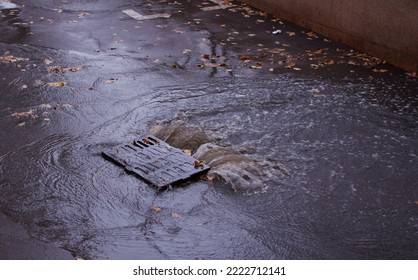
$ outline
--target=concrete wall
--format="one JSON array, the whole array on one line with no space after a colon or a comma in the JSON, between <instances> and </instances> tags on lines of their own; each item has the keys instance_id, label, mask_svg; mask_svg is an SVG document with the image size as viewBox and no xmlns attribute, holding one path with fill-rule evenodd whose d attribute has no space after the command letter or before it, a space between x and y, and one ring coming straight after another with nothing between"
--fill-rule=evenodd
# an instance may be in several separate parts
<instances>
[{"instance_id":1,"label":"concrete wall","mask_svg":"<svg viewBox=\"0 0 418 280\"><path fill-rule=\"evenodd\" d=\"M418 72L418 0L241 0L243 2L305 27L355 48L361 50L385 60L390 63L409 71Z\"/></svg>"}]
</instances>

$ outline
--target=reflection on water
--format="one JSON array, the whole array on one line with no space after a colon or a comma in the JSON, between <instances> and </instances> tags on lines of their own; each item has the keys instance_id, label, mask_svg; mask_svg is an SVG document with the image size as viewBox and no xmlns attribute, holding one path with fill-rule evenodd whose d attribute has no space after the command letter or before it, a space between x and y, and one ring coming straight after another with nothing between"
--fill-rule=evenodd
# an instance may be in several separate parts
<instances>
[{"instance_id":1,"label":"reflection on water","mask_svg":"<svg viewBox=\"0 0 418 280\"><path fill-rule=\"evenodd\" d=\"M282 76L276 80L213 79L209 82L158 88L151 92L144 90L134 96L132 90L113 97L115 92L101 93L105 97L95 110L106 112L96 116L94 129L90 126L70 132L51 132L0 157L0 210L22 222L34 237L56 244L86 258L153 259L213 259L400 258L416 258L416 201L418 154L418 99L417 95L384 90L388 85L382 82L379 88L349 80L326 84L310 79L297 79L291 76ZM175 146L196 151L195 156L213 166L214 181L195 181L166 192L159 192L100 157L101 150L150 131ZM90 94L72 99L71 113L58 110L54 113L64 127L91 114ZM226 191L225 185L241 191L236 192ZM130 81L129 87L136 87L135 81Z\"/></svg>"}]
</instances>

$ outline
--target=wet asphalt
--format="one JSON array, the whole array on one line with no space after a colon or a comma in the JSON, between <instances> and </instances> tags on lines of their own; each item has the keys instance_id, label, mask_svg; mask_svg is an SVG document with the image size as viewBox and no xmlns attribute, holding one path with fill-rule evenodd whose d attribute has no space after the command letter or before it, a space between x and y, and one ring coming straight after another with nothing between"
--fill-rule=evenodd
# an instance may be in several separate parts
<instances>
[{"instance_id":1,"label":"wet asphalt","mask_svg":"<svg viewBox=\"0 0 418 280\"><path fill-rule=\"evenodd\" d=\"M418 230L417 222L418 84L415 73L408 73L381 60L235 1L225 4L214 1L14 1L15 6L0 0L0 150L1 168L0 185L3 191L0 197L1 224L0 237L1 259L134 258L238 258L343 259L416 259ZM111 193L87 200L73 200L77 195L43 193L43 186L53 182L55 187L73 186L84 180L98 181L93 171L100 169L98 161L84 160L76 151L81 150L96 156L101 151L93 145L104 144L92 140L95 134L108 138L99 140L114 144L130 138L133 134L147 132L152 122L164 119L189 119L213 132L225 144L251 154L243 143L253 136L265 149L284 150L296 143L307 146L278 154L303 170L287 187L300 181L307 198L302 198L309 208L302 213L303 201L293 205L296 219L280 217L285 235L300 241L280 248L271 242L276 238L264 233L283 235L277 228L250 222L251 230L233 227L234 215L216 220L211 226L232 223L226 229L244 236L240 242L227 242L225 247L244 246L230 251L184 252L178 249L171 251L165 239L158 240L159 229L152 228L139 243L149 255L129 251L129 244L98 237L105 228L112 228L112 219L124 220L129 214L147 215L140 206L132 213L103 218L107 212L100 207L100 199L113 200ZM293 125L278 122L274 115L274 106L291 102L305 93L310 101L288 111ZM68 213L82 209L70 205L85 203L88 211L100 213L72 221L59 221L60 215L49 214L63 205ZM310 124L321 130L321 135L336 136L332 147L319 147L317 135L304 134L304 127ZM198 236L216 238L219 248L226 244L213 236L215 228L193 234L194 243L210 248L210 242L200 240ZM242 123L236 120L237 126L217 126L226 120L212 116L221 114L231 119L251 115L254 109L254 118ZM335 186L346 184L348 196L362 194L361 202L333 195ZM333 91L351 90L360 96L353 102L335 97ZM210 111L207 107L217 108L222 102L232 104L238 114L229 116L222 109ZM249 100L260 112L250 106L244 108L241 116L240 97L249 96L256 91L256 98ZM126 195L151 197L150 192L128 187ZM346 229L353 232L354 237L340 228L338 217L351 217ZM367 148L361 149L362 156L350 159L360 145L368 146L376 140L373 153ZM314 196L309 184L325 185L330 189ZM276 201L287 205L297 194L286 196L287 189L283 186L283 196ZM170 220L168 234L176 234L188 225L172 226ZM272 207L272 201L255 196L258 205ZM273 130L279 132L283 139L276 135L265 143L263 136ZM205 198L208 188L198 182L198 195ZM341 206L334 217L326 209L327 205ZM346 127L336 128L344 118L353 119ZM309 216L310 225L300 231L298 226ZM69 231L72 222L83 229L78 232ZM210 204L217 196L229 195L219 191L205 203ZM366 184L367 188L360 190L351 181ZM325 149L335 151L335 158L328 158ZM338 133L352 133L349 139L341 139ZM324 242L328 230L338 233ZM275 100L276 90L285 95L280 101ZM361 126L359 122L372 120L373 126ZM90 223L97 227L95 234L88 231ZM323 172L326 179L310 180ZM327 106L310 107L318 100ZM146 220L143 228L157 226ZM123 181L123 185L135 186L134 181ZM247 239L254 241L248 248L243 245ZM100 174L119 178L120 173ZM182 216L173 210L170 219ZM268 156L255 150L255 157ZM108 179L117 188L118 179ZM363 104L367 104L367 112L362 115ZM251 252L251 246L265 247ZM386 146L389 150L387 158L383 156ZM383 186L378 190L373 188L377 183ZM260 209L259 213L269 213L268 209ZM64 167L65 171L46 165ZM344 170L346 178L337 177ZM298 161L302 153L307 160ZM227 142L218 132L228 136ZM156 200L164 205L164 197ZM300 116L313 119L311 123ZM386 234L378 234L382 227ZM127 225L115 222L121 228ZM178 204L180 199L171 197ZM179 244L188 238L182 237Z\"/></svg>"}]
</instances>

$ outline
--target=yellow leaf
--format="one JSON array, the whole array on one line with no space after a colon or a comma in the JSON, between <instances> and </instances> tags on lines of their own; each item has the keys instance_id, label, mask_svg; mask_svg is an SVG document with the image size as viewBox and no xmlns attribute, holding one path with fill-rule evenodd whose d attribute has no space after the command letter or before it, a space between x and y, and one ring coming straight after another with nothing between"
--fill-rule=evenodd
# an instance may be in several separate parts
<instances>
[{"instance_id":1,"label":"yellow leaf","mask_svg":"<svg viewBox=\"0 0 418 280\"><path fill-rule=\"evenodd\" d=\"M49 86L54 87L61 87L66 85L66 82L64 81L59 81L57 82L52 82L48 83Z\"/></svg>"}]
</instances>

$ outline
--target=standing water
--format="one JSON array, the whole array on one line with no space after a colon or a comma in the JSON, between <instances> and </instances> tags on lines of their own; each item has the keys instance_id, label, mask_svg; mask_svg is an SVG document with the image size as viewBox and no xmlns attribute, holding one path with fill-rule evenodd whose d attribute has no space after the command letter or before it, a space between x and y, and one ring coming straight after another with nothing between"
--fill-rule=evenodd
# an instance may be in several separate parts
<instances>
[{"instance_id":1,"label":"standing water","mask_svg":"<svg viewBox=\"0 0 418 280\"><path fill-rule=\"evenodd\" d=\"M76 256L88 259L416 259L418 231L417 215L418 185L418 105L417 82L393 69L387 73L376 73L358 66L327 64L316 72L298 65L290 70L284 67L282 61L298 50L296 36L279 37L281 42L272 42L272 33L257 32L269 19L265 17L242 30L229 30L229 22L219 27L218 18L187 2L188 7L160 4L141 5L141 1L72 1L56 5L55 1L39 1L1 16L0 64L0 211L23 226L33 238L66 249ZM150 133L190 153L213 167L206 177L184 183L160 192L143 181L103 158L100 152ZM120 11L128 7L126 2L151 14L187 10L169 18L139 23ZM271 52L256 55L264 64L256 63L247 53L247 48L271 47ZM240 23L250 17L231 12L225 20L235 20ZM261 72L271 56L281 63ZM227 30L231 46L220 44ZM325 52L314 44L311 54ZM7 8L10 2L1 0L0 7ZM300 45L307 46L305 37Z\"/></svg>"}]
</instances>

